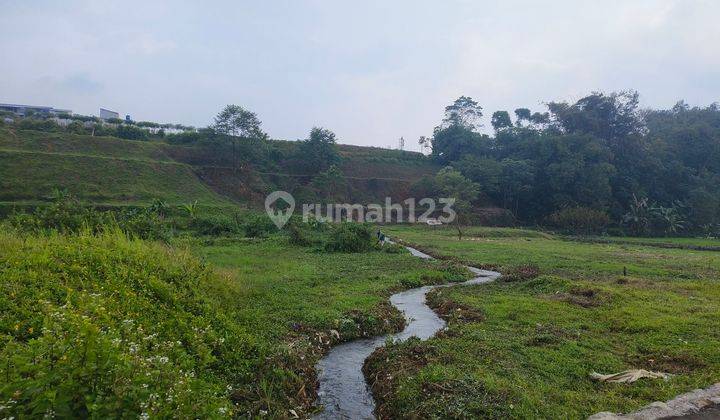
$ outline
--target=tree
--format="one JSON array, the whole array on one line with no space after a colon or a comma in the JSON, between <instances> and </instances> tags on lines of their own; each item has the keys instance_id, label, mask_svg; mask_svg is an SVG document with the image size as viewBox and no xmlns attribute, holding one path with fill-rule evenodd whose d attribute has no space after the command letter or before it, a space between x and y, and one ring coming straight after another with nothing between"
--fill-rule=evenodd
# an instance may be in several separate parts
<instances>
[{"instance_id":1,"label":"tree","mask_svg":"<svg viewBox=\"0 0 720 420\"><path fill-rule=\"evenodd\" d=\"M482 116L482 107L470 97L465 96L461 96L450 105L445 108L445 116L443 120L443 125L446 127L454 125L458 125L466 128L472 131L479 126L478 121Z\"/></svg>"},{"instance_id":2,"label":"tree","mask_svg":"<svg viewBox=\"0 0 720 420\"><path fill-rule=\"evenodd\" d=\"M645 130L645 125L641 114L638 109L639 97L638 93L634 91L623 91L607 94L595 92L579 100L574 104L570 105L564 102L549 102L548 107L557 125L566 133L581 133L592 134L610 143L616 143L625 137L635 134L642 134Z\"/></svg>"},{"instance_id":3,"label":"tree","mask_svg":"<svg viewBox=\"0 0 720 420\"><path fill-rule=\"evenodd\" d=\"M631 231L636 236L641 236L647 233L650 223L651 213L647 197L639 199L633 193L633 200L630 206L630 211L623 216L623 222Z\"/></svg>"},{"instance_id":4,"label":"tree","mask_svg":"<svg viewBox=\"0 0 720 420\"><path fill-rule=\"evenodd\" d=\"M516 116L517 124L520 128L523 124L521 123L524 121L528 121L529 123L531 116L531 111L527 108L517 108L514 112Z\"/></svg>"},{"instance_id":5,"label":"tree","mask_svg":"<svg viewBox=\"0 0 720 420\"><path fill-rule=\"evenodd\" d=\"M215 117L214 124L214 129L219 133L229 137L232 143L233 157L233 167L236 171L238 165L237 140L240 138L251 140L256 139L263 140L268 136L260 129L261 123L256 114L237 105L228 105Z\"/></svg>"},{"instance_id":6,"label":"tree","mask_svg":"<svg viewBox=\"0 0 720 420\"><path fill-rule=\"evenodd\" d=\"M419 144L421 148L421 153L426 154L428 149L430 149L432 144L432 140L429 138L425 136L421 136L418 140L418 144Z\"/></svg>"},{"instance_id":7,"label":"tree","mask_svg":"<svg viewBox=\"0 0 720 420\"><path fill-rule=\"evenodd\" d=\"M478 133L462 125L454 124L448 127L436 127L432 140L432 155L435 159L444 164L459 160L466 154L482 154L489 151L492 147L491 140L486 136Z\"/></svg>"},{"instance_id":8,"label":"tree","mask_svg":"<svg viewBox=\"0 0 720 420\"><path fill-rule=\"evenodd\" d=\"M310 133L309 138L303 141L299 149L300 154L299 159L307 171L313 173L319 173L325 171L332 166L340 162L340 157L337 150L336 141L336 135L331 131L327 129L319 127L313 127Z\"/></svg>"},{"instance_id":9,"label":"tree","mask_svg":"<svg viewBox=\"0 0 720 420\"><path fill-rule=\"evenodd\" d=\"M347 189L347 181L342 171L337 166L333 165L326 170L316 175L310 184L315 191L317 196L321 197L327 202L336 202L343 199L346 195Z\"/></svg>"},{"instance_id":10,"label":"tree","mask_svg":"<svg viewBox=\"0 0 720 420\"><path fill-rule=\"evenodd\" d=\"M492 116L491 123L495 131L499 131L506 128L509 128L513 126L509 113L506 111L495 111Z\"/></svg>"},{"instance_id":11,"label":"tree","mask_svg":"<svg viewBox=\"0 0 720 420\"><path fill-rule=\"evenodd\" d=\"M454 199L453 209L456 214L455 220L453 221L458 233L459 240L461 240L463 234L462 225L468 223L472 206L472 202L477 199L479 192L479 186L463 176L460 172L449 166L439 171L435 178L435 183L441 195L446 198L450 198Z\"/></svg>"}]
</instances>

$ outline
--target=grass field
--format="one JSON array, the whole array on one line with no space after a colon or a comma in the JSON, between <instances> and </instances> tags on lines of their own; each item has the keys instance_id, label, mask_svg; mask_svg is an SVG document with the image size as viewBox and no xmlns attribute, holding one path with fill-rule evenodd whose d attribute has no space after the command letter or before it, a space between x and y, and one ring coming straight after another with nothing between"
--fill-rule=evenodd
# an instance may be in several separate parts
<instances>
[{"instance_id":1,"label":"grass field","mask_svg":"<svg viewBox=\"0 0 720 420\"><path fill-rule=\"evenodd\" d=\"M421 261L405 253L375 251L354 254L320 253L313 249L291 246L281 234L264 239L230 238L215 239L177 238L171 246L128 239L120 233L92 235L32 237L0 230L0 400L7 401L0 410L2 417L42 416L51 413L58 416L123 417L151 416L214 417L257 415L264 412L273 417L292 417L290 409L302 416L314 400L314 364L330 343L400 329L401 316L386 303L391 291L425 284L465 279L468 273L454 264Z\"/></svg>"},{"instance_id":2,"label":"grass field","mask_svg":"<svg viewBox=\"0 0 720 420\"><path fill-rule=\"evenodd\" d=\"M445 313L451 323L448 331L427 342L411 342L382 351L367 367L381 379L375 385L376 396L380 393L381 414L411 417L579 418L601 411L627 412L656 400L667 400L680 393L720 382L720 271L720 256L717 252L670 249L646 245L579 243L532 231L474 228L460 242L451 228L387 227L386 232L439 256L451 256L477 266L497 267L501 271L511 271L514 266L530 264L540 267L540 277L529 280L443 290L429 299L435 308L459 308L474 317L466 317ZM589 378L591 372L612 373L633 368L663 371L675 375L669 380L643 380L631 385L597 383ZM706 240L680 239L672 242L708 245ZM623 267L627 267L628 275L623 277Z\"/></svg>"}]
</instances>

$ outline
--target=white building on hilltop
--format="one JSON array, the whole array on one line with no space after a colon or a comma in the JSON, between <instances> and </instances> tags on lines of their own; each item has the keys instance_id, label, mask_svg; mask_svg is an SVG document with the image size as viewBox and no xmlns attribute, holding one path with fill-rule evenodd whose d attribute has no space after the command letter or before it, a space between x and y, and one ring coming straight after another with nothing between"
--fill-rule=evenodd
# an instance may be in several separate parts
<instances>
[{"instance_id":1,"label":"white building on hilltop","mask_svg":"<svg viewBox=\"0 0 720 420\"><path fill-rule=\"evenodd\" d=\"M72 110L54 108L49 106L38 106L15 104L4 104L0 103L0 111L11 112L22 117L34 114L48 116L53 116L67 114L72 114Z\"/></svg>"},{"instance_id":2,"label":"white building on hilltop","mask_svg":"<svg viewBox=\"0 0 720 420\"><path fill-rule=\"evenodd\" d=\"M119 119L119 113L117 112L102 108L100 108L99 117L104 120L115 119Z\"/></svg>"}]
</instances>

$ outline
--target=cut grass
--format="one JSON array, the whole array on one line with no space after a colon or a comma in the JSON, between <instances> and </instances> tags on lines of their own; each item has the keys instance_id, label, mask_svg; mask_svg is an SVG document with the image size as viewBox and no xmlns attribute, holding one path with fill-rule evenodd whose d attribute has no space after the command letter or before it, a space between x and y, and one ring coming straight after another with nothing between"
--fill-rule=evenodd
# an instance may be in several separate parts
<instances>
[{"instance_id":1,"label":"cut grass","mask_svg":"<svg viewBox=\"0 0 720 420\"><path fill-rule=\"evenodd\" d=\"M456 256L469 264L497 266L501 270L522 264L540 266L540 278L442 290L430 300L443 307L470 308L482 313L482 322L451 316L449 330L428 342L397 345L370 362L370 371L392 376L392 384L384 386L389 395L380 398L380 413L401 417L454 417L579 418L601 411L628 412L653 401L669 399L678 394L720 381L720 331L717 327L720 314L720 254L709 251L694 251L625 244L598 244L571 242L527 232L513 236L492 229L474 228L474 236L460 242L448 228L388 227L386 232L440 256ZM643 380L631 385L597 383L589 378L590 372L612 373L632 368L663 371L675 374L669 381ZM398 371L393 369L407 359L408 352L433 354L427 361ZM624 265L630 270L627 277L621 276Z\"/></svg>"}]
</instances>

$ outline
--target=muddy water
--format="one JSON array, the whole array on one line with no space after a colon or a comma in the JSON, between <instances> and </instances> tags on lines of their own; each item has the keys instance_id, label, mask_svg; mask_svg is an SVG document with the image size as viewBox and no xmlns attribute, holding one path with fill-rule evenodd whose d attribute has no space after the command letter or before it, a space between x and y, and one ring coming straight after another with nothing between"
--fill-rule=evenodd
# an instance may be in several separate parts
<instances>
[{"instance_id":1,"label":"muddy water","mask_svg":"<svg viewBox=\"0 0 720 420\"><path fill-rule=\"evenodd\" d=\"M376 349L384 344L387 339L402 341L414 336L426 341L447 324L426 305L426 294L435 288L459 285L469 285L485 283L495 280L500 273L467 267L478 276L466 282L434 286L426 286L408 290L392 295L390 299L391 303L404 314L406 326L402 332L391 335L357 340L335 346L317 364L319 384L319 404L323 405L324 411L317 415L316 419L372 419L375 405L372 395L361 370L365 360ZM408 249L413 256L430 260L432 257L408 246Z\"/></svg>"}]
</instances>

